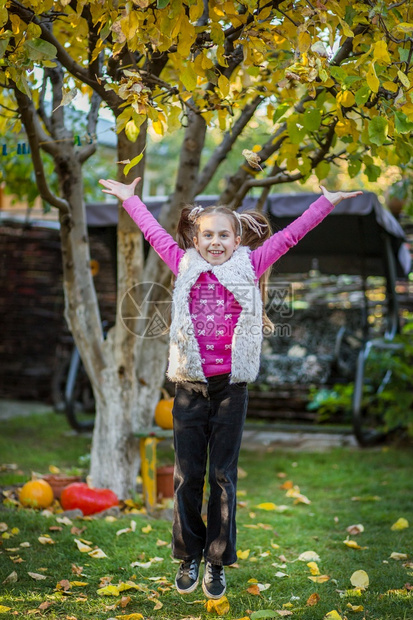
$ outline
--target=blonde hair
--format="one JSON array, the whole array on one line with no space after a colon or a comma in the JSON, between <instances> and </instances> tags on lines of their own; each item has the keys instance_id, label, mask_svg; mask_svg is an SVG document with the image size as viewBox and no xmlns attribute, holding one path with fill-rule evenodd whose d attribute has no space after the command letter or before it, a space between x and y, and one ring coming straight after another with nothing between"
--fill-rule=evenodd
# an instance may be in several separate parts
<instances>
[{"instance_id":1,"label":"blonde hair","mask_svg":"<svg viewBox=\"0 0 413 620\"><path fill-rule=\"evenodd\" d=\"M200 219L205 215L217 213L225 215L229 218L235 235L241 237L241 244L254 250L263 244L272 234L271 226L266 216L259 212L251 210L245 211L238 213L223 205L212 205L205 208L191 205L187 205L182 209L180 218L177 227L177 242L180 248L185 250L194 246L193 238L199 233ZM265 307L268 296L268 282L271 271L271 266L262 275L259 279L259 286L263 302L263 328L266 335L274 332L274 326L265 311Z\"/></svg>"}]
</instances>

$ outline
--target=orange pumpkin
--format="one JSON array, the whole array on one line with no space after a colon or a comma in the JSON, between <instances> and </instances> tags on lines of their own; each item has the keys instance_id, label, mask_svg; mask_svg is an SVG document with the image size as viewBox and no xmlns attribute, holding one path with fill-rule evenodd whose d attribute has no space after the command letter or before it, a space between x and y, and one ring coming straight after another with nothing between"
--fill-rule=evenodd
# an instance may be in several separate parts
<instances>
[{"instance_id":1,"label":"orange pumpkin","mask_svg":"<svg viewBox=\"0 0 413 620\"><path fill-rule=\"evenodd\" d=\"M49 483L42 479L32 480L24 484L20 491L19 496L20 503L25 507L40 508L47 508L53 503L54 497L53 490Z\"/></svg>"},{"instance_id":2,"label":"orange pumpkin","mask_svg":"<svg viewBox=\"0 0 413 620\"><path fill-rule=\"evenodd\" d=\"M174 402L174 398L170 396L166 390L162 388L163 397L158 403L155 410L155 423L160 427L164 429L173 429L173 420L172 411Z\"/></svg>"}]
</instances>

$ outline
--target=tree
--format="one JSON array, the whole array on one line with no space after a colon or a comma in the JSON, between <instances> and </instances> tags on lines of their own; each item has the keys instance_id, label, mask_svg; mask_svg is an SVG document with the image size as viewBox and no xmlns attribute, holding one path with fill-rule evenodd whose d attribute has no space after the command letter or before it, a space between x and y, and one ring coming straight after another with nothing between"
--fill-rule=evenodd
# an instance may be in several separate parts
<instances>
[{"instance_id":1,"label":"tree","mask_svg":"<svg viewBox=\"0 0 413 620\"><path fill-rule=\"evenodd\" d=\"M227 181L220 200L235 208L252 187L263 188L257 207L261 207L272 185L307 178L314 171L321 180L336 161L346 159L350 178L362 168L372 180L380 175L378 160L395 164L408 163L412 154L413 103L410 88L413 47L413 25L409 20L409 1L351 1L211 0L137 0L119 1L83 0L11 0L0 9L2 26L0 45L2 85L12 91L27 132L41 196L59 210L61 229L67 319L93 385L97 406L91 465L92 481L98 486L109 486L123 498L133 488L138 466L138 450L133 431L149 423L165 370L166 336L148 341L125 330L119 310L116 323L104 341L88 261L89 257L82 194L81 167L94 147L93 143L78 150L73 143L73 131L65 127L65 109L77 89L90 95L89 134L93 135L99 105L109 106L116 118L118 134L118 161L131 163L119 166L119 179L128 180L144 173L148 130L162 136L175 130L183 134L173 192L161 211L160 222L173 233L180 208L206 189L241 136L259 120L267 123L267 136L247 149L245 161L238 149L238 167ZM136 282L169 283L169 273L152 251L144 261L141 236L124 212L120 209L118 232L118 301L124 312L132 312L127 294ZM41 147L53 156L60 186L60 195L52 194L44 174L39 154ZM223 137L206 162L202 158L207 132L215 126ZM52 84L53 112L46 115L44 101L48 83ZM36 72L30 72L37 65L43 70L40 81Z\"/></svg>"}]
</instances>

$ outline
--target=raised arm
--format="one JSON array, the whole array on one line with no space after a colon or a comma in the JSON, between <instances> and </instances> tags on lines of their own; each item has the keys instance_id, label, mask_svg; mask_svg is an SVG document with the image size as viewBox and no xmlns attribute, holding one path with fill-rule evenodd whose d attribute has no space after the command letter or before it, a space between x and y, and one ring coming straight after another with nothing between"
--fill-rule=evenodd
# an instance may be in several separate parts
<instances>
[{"instance_id":1,"label":"raised arm","mask_svg":"<svg viewBox=\"0 0 413 620\"><path fill-rule=\"evenodd\" d=\"M251 259L257 279L273 264L292 247L296 245L308 232L314 228L333 210L335 205L347 198L353 197L362 193L361 191L351 192L330 192L320 185L323 195L314 202L309 207L304 213L285 228L271 236L264 244L251 253Z\"/></svg>"},{"instance_id":2,"label":"raised arm","mask_svg":"<svg viewBox=\"0 0 413 620\"><path fill-rule=\"evenodd\" d=\"M148 210L139 197L134 194L135 189L141 178L137 178L129 186L112 180L100 180L99 182L107 189L102 191L108 194L113 195L123 202L123 206L142 232L145 238L150 244L175 275L177 275L179 263L184 253L172 236L167 233Z\"/></svg>"}]
</instances>

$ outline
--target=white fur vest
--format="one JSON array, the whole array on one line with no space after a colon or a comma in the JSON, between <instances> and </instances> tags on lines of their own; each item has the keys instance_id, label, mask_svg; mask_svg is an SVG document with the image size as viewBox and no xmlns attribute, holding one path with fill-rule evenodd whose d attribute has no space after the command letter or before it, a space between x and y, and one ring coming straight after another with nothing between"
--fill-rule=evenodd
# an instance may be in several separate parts
<instances>
[{"instance_id":1,"label":"white fur vest","mask_svg":"<svg viewBox=\"0 0 413 620\"><path fill-rule=\"evenodd\" d=\"M259 288L255 281L255 274L249 257L250 249L241 245L234 252L231 258L220 265L211 265L193 248L187 250L180 262L178 275L175 284L172 301L172 320L170 332L170 350L167 377L174 382L195 381L207 382L203 371L199 346L194 333L194 329L189 309L190 292L202 272L211 271L222 285L232 293L242 308L232 339L232 350L230 383L250 382L255 380L259 370L262 336L262 320L263 306Z\"/></svg>"}]
</instances>

